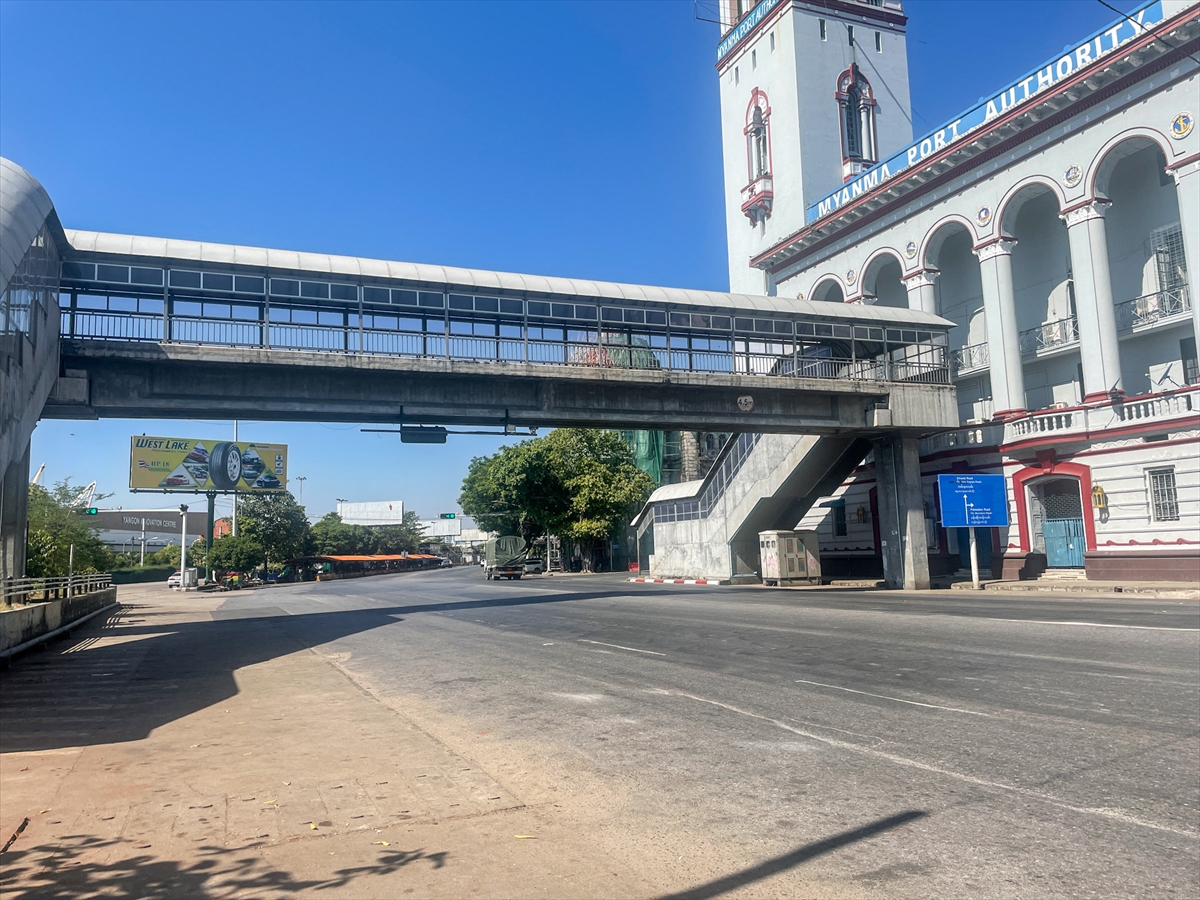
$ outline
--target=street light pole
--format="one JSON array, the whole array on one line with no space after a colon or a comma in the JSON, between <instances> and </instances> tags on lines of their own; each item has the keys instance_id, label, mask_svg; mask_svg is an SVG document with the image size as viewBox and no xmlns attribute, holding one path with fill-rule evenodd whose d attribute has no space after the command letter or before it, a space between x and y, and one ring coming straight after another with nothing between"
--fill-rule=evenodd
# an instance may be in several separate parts
<instances>
[{"instance_id":1,"label":"street light pole","mask_svg":"<svg viewBox=\"0 0 1200 900\"><path fill-rule=\"evenodd\" d=\"M293 479L299 483L299 495L297 499L298 503L302 504L303 498L303 483L307 480L307 476L300 476Z\"/></svg>"}]
</instances>

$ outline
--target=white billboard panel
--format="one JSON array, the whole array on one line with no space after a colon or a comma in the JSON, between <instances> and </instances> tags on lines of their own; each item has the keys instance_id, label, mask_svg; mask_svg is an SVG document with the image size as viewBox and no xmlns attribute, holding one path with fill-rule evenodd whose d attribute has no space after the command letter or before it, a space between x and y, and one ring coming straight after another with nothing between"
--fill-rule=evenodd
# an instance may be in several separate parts
<instances>
[{"instance_id":1,"label":"white billboard panel","mask_svg":"<svg viewBox=\"0 0 1200 900\"><path fill-rule=\"evenodd\" d=\"M404 508L403 501L399 500L383 501L353 502L338 502L337 513L345 524L380 527L403 524Z\"/></svg>"}]
</instances>

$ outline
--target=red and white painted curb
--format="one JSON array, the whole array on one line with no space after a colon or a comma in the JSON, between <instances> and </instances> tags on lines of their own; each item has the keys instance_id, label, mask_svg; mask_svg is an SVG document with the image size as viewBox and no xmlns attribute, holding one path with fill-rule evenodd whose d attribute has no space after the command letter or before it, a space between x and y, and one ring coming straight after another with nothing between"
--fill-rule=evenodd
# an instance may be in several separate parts
<instances>
[{"instance_id":1,"label":"red and white painted curb","mask_svg":"<svg viewBox=\"0 0 1200 900\"><path fill-rule=\"evenodd\" d=\"M627 582L633 583L662 584L712 585L718 585L726 583L718 580L700 579L679 579L639 577L630 577Z\"/></svg>"}]
</instances>

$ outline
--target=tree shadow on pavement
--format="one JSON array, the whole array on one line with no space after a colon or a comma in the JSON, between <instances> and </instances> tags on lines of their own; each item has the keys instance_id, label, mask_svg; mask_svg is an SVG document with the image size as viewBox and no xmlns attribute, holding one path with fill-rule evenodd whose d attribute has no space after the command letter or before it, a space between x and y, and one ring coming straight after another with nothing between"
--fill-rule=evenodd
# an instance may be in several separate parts
<instances>
[{"instance_id":1,"label":"tree shadow on pavement","mask_svg":"<svg viewBox=\"0 0 1200 900\"><path fill-rule=\"evenodd\" d=\"M927 816L927 811L911 810L878 820L868 825L838 834L826 839L800 847L795 850L719 879L678 892L663 896L658 900L707 900L738 889L793 868L817 857Z\"/></svg>"},{"instance_id":2,"label":"tree shadow on pavement","mask_svg":"<svg viewBox=\"0 0 1200 900\"><path fill-rule=\"evenodd\" d=\"M0 753L23 752L142 740L159 727L237 695L236 670L371 630L402 623L407 614L569 602L611 596L607 591L575 594L527 594L455 602L386 606L293 615L270 604L270 593L262 597L263 607L237 607L195 614L203 620L178 622L169 607L126 605L81 627L72 641L60 641L45 652L28 653L0 675Z\"/></svg>"},{"instance_id":3,"label":"tree shadow on pavement","mask_svg":"<svg viewBox=\"0 0 1200 900\"><path fill-rule=\"evenodd\" d=\"M344 887L361 878L390 875L413 863L428 863L434 870L444 867L449 853L417 850L380 850L375 863L338 869L323 878L298 878L271 865L253 848L232 849L208 845L195 851L200 858L190 864L139 851L137 845L120 839L105 839L89 836L71 836L58 846L36 846L23 850L10 849L5 855L0 890L6 898L47 898L53 900L91 896L122 898L184 898L216 896L272 896L329 890Z\"/></svg>"}]
</instances>

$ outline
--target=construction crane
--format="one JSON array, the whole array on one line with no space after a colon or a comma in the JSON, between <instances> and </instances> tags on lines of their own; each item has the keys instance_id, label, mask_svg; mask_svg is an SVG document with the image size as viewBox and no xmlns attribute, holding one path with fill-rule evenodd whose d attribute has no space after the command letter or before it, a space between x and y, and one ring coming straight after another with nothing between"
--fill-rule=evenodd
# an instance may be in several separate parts
<instances>
[{"instance_id":1,"label":"construction crane","mask_svg":"<svg viewBox=\"0 0 1200 900\"><path fill-rule=\"evenodd\" d=\"M77 494L70 504L71 507L90 507L96 490L97 485L97 481L92 481Z\"/></svg>"}]
</instances>

